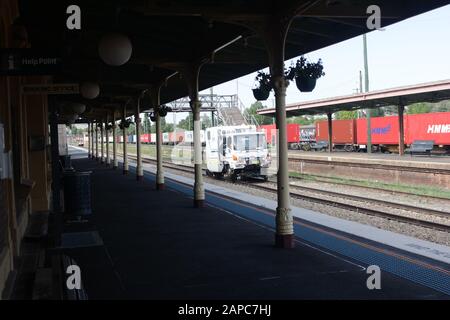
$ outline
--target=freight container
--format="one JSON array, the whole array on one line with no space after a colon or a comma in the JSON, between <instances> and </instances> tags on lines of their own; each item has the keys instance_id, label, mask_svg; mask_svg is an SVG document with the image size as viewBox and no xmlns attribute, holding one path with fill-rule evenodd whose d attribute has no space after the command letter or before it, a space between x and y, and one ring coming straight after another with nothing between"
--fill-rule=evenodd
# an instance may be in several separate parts
<instances>
[{"instance_id":1,"label":"freight container","mask_svg":"<svg viewBox=\"0 0 450 320\"><path fill-rule=\"evenodd\" d=\"M430 140L434 141L434 144L438 146L450 146L450 112L440 112L436 113L406 115L405 128L405 143L409 145L413 143L416 140Z\"/></svg>"},{"instance_id":2,"label":"freight container","mask_svg":"<svg viewBox=\"0 0 450 320\"><path fill-rule=\"evenodd\" d=\"M297 124L287 124L287 136L288 148L291 149L299 149L299 140L300 142L299 136L300 132L299 125Z\"/></svg>"},{"instance_id":3,"label":"freight container","mask_svg":"<svg viewBox=\"0 0 450 320\"><path fill-rule=\"evenodd\" d=\"M181 143L185 141L184 134L184 130L182 129L178 129L175 133L175 137L177 145L179 143Z\"/></svg>"},{"instance_id":4,"label":"freight container","mask_svg":"<svg viewBox=\"0 0 450 320\"><path fill-rule=\"evenodd\" d=\"M168 132L164 132L163 134L162 132L162 143L165 144L169 144L170 140L169 142L169 134Z\"/></svg>"},{"instance_id":5,"label":"freight container","mask_svg":"<svg viewBox=\"0 0 450 320\"><path fill-rule=\"evenodd\" d=\"M193 143L193 131L185 131L185 142L188 143Z\"/></svg>"},{"instance_id":6,"label":"freight container","mask_svg":"<svg viewBox=\"0 0 450 320\"><path fill-rule=\"evenodd\" d=\"M172 145L175 144L176 140L176 136L174 132L169 132L168 135L168 144Z\"/></svg>"},{"instance_id":7,"label":"freight container","mask_svg":"<svg viewBox=\"0 0 450 320\"><path fill-rule=\"evenodd\" d=\"M150 143L155 144L156 144L156 133L151 133L150 136Z\"/></svg>"},{"instance_id":8,"label":"freight container","mask_svg":"<svg viewBox=\"0 0 450 320\"><path fill-rule=\"evenodd\" d=\"M275 142L276 132L276 128L275 124L271 124L269 125L261 125L259 128L260 131L264 131L266 135L266 140L268 144L272 144L272 141L274 141L273 145Z\"/></svg>"},{"instance_id":9,"label":"freight container","mask_svg":"<svg viewBox=\"0 0 450 320\"><path fill-rule=\"evenodd\" d=\"M145 143L146 144L150 143L150 134L142 134L141 137L141 143Z\"/></svg>"},{"instance_id":10,"label":"freight container","mask_svg":"<svg viewBox=\"0 0 450 320\"><path fill-rule=\"evenodd\" d=\"M388 116L384 117L375 117L371 118L371 142L373 146L387 146L398 145L399 141L399 125L398 116ZM367 118L362 118L357 120L357 143L361 149L366 149L367 141Z\"/></svg>"},{"instance_id":11,"label":"freight container","mask_svg":"<svg viewBox=\"0 0 450 320\"><path fill-rule=\"evenodd\" d=\"M356 119L350 119L348 120L334 120L332 123L332 143L336 149L343 149L347 151L353 151L357 144L357 140ZM328 141L328 121L318 121L316 124L316 141Z\"/></svg>"}]
</instances>

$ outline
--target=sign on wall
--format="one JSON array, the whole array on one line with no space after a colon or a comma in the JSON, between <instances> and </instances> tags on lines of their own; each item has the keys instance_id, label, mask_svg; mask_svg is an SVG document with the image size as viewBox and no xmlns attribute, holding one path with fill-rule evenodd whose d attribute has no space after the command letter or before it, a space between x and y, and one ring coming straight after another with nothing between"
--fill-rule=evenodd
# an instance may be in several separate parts
<instances>
[{"instance_id":1,"label":"sign on wall","mask_svg":"<svg viewBox=\"0 0 450 320\"><path fill-rule=\"evenodd\" d=\"M40 94L79 94L79 83L58 83L56 84L37 84L21 85L21 93L25 95Z\"/></svg>"},{"instance_id":2,"label":"sign on wall","mask_svg":"<svg viewBox=\"0 0 450 320\"><path fill-rule=\"evenodd\" d=\"M0 49L0 75L7 75L11 76L16 75L52 75L60 73L62 69L62 56L58 53L46 50L34 49L26 48L28 49Z\"/></svg>"}]
</instances>

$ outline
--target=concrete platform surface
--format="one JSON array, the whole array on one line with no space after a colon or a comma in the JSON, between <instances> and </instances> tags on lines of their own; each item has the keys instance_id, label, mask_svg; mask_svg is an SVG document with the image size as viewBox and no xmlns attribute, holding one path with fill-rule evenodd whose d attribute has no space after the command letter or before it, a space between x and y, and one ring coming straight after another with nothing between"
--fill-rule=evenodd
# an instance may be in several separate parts
<instances>
[{"instance_id":1,"label":"concrete platform surface","mask_svg":"<svg viewBox=\"0 0 450 320\"><path fill-rule=\"evenodd\" d=\"M65 233L76 232L97 231L102 240L98 245L62 249L65 253L76 260L81 269L84 285L90 299L408 299L448 299L444 294L386 272L382 272L382 288L378 290L368 290L366 283L368 276L364 265L304 242L298 242L296 248L291 250L276 249L272 246L274 239L273 230L255 222L211 206L200 209L192 209L192 199L181 193L170 189L155 191L154 184L147 180L138 182L133 175L123 176L120 170L112 170L89 159L80 159L72 161L77 170L92 170L93 206L93 215L88 223L72 223L65 226Z\"/></svg>"}]
</instances>

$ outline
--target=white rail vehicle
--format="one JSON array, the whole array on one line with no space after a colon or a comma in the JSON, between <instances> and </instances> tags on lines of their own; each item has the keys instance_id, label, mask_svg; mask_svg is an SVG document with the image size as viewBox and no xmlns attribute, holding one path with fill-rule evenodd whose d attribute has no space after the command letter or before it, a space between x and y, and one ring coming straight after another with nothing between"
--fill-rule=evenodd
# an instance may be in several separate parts
<instances>
[{"instance_id":1,"label":"white rail vehicle","mask_svg":"<svg viewBox=\"0 0 450 320\"><path fill-rule=\"evenodd\" d=\"M205 159L207 166L207 174L219 177L226 175L231 177L232 181L244 177L261 177L267 181L268 175L268 171L270 164L270 157L264 132L257 131L255 126L230 126L214 127L206 129L205 154Z\"/></svg>"}]
</instances>

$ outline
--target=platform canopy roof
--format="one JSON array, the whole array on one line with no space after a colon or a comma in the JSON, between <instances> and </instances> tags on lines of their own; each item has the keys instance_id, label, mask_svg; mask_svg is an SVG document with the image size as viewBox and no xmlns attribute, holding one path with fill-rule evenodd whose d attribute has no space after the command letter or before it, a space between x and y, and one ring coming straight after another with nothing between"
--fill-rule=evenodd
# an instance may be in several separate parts
<instances>
[{"instance_id":1,"label":"platform canopy roof","mask_svg":"<svg viewBox=\"0 0 450 320\"><path fill-rule=\"evenodd\" d=\"M388 106L408 105L420 102L438 102L444 100L450 99L450 80L432 82L400 87L349 95L309 101L295 103L286 105L286 110L287 116L291 116L310 115L332 113L344 110L370 109ZM258 114L275 117L275 108L262 109L257 111Z\"/></svg>"},{"instance_id":2,"label":"platform canopy roof","mask_svg":"<svg viewBox=\"0 0 450 320\"><path fill-rule=\"evenodd\" d=\"M85 102L78 95L66 96L66 100L83 101L90 107L83 117L91 120L100 117L107 110L115 110L131 99L137 97L145 90L161 82L166 82L161 91L161 103L167 103L188 95L186 83L177 73L177 65L181 62L206 61L200 72L199 90L205 89L253 72L268 66L268 60L264 42L251 26L276 15L282 16L287 12L295 12L296 16L290 27L286 44L285 58L289 59L348 39L366 33L367 7L373 4L372 0L178 0L19 0L20 15L15 23L25 25L32 48L45 48L63 53L64 71L52 78L55 83L69 83L87 81L97 81L101 88L100 97ZM377 0L382 15L381 24L386 26L448 4L447 0L414 1L410 0ZM128 63L119 67L107 66L98 56L98 43L102 36L111 32L119 32L128 35L133 45L132 57ZM70 30L66 28L67 7L74 4L81 7L81 30ZM150 109L148 104L143 106L143 111Z\"/></svg>"}]
</instances>

